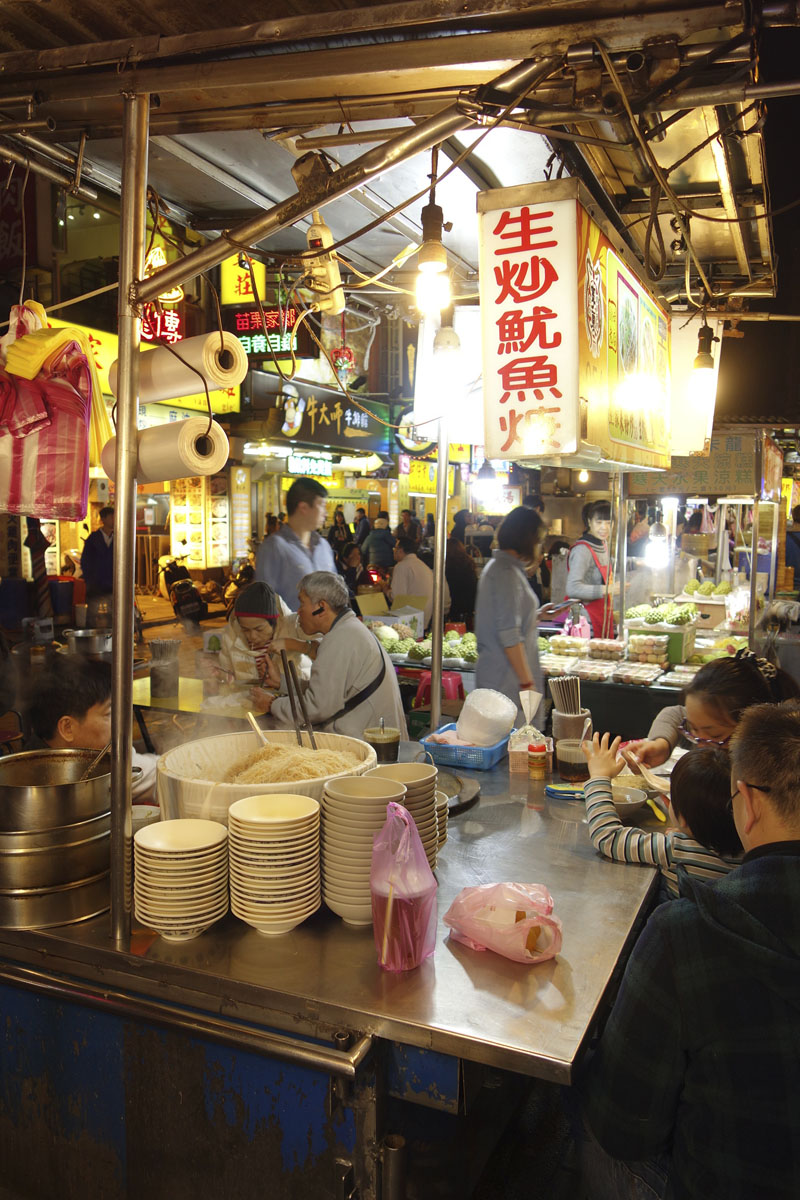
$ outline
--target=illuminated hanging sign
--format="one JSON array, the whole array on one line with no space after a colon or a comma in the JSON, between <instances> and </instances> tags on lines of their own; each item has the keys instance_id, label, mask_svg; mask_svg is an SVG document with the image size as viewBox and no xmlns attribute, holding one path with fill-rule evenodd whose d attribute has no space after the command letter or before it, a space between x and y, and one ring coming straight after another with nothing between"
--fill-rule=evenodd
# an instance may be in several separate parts
<instances>
[{"instance_id":1,"label":"illuminated hanging sign","mask_svg":"<svg viewBox=\"0 0 800 1200\"><path fill-rule=\"evenodd\" d=\"M181 314L176 309L159 309L149 303L144 303L142 311L142 320L141 337L142 341L153 342L157 340L173 344L184 339Z\"/></svg>"},{"instance_id":2,"label":"illuminated hanging sign","mask_svg":"<svg viewBox=\"0 0 800 1200\"><path fill-rule=\"evenodd\" d=\"M290 474L330 478L333 474L333 467L330 459L313 456L290 454L287 459L287 469Z\"/></svg>"},{"instance_id":3,"label":"illuminated hanging sign","mask_svg":"<svg viewBox=\"0 0 800 1200\"><path fill-rule=\"evenodd\" d=\"M239 305L255 301L249 267L240 265L239 255L235 255L220 263L220 305ZM266 291L266 269L264 264L253 260L252 267L259 297L263 303Z\"/></svg>"},{"instance_id":4,"label":"illuminated hanging sign","mask_svg":"<svg viewBox=\"0 0 800 1200\"><path fill-rule=\"evenodd\" d=\"M166 253L161 245L155 244L149 251L145 260L144 269L144 277L147 278L153 275L155 271L167 265ZM157 299L163 303L178 303L184 299L184 292L181 286L176 287L158 295Z\"/></svg>"},{"instance_id":5,"label":"illuminated hanging sign","mask_svg":"<svg viewBox=\"0 0 800 1200\"><path fill-rule=\"evenodd\" d=\"M299 311L294 307L280 309L276 306L263 305L264 317L256 305L251 304L246 306L227 307L222 310L223 328L236 336L249 358L268 359L275 355L285 358L293 351L299 358L319 357L319 351L304 323L298 325Z\"/></svg>"},{"instance_id":6,"label":"illuminated hanging sign","mask_svg":"<svg viewBox=\"0 0 800 1200\"><path fill-rule=\"evenodd\" d=\"M520 461L564 459L588 448L598 458L609 462L662 468L669 465L669 318L618 255L612 243L588 211L592 201L576 179L478 193L485 439L487 457Z\"/></svg>"}]
</instances>

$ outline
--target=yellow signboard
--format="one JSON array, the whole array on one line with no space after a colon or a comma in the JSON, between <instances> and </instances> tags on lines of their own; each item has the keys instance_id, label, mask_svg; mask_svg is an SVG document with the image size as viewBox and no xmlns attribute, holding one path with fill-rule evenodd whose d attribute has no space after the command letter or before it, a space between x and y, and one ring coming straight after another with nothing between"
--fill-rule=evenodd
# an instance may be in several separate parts
<instances>
[{"instance_id":1,"label":"yellow signboard","mask_svg":"<svg viewBox=\"0 0 800 1200\"><path fill-rule=\"evenodd\" d=\"M435 494L437 486L437 463L424 460L411 459L409 464L408 485L409 493ZM448 467L448 494L452 495L454 488L454 467Z\"/></svg>"},{"instance_id":2,"label":"yellow signboard","mask_svg":"<svg viewBox=\"0 0 800 1200\"><path fill-rule=\"evenodd\" d=\"M255 302L250 273L247 267L239 267L239 255L235 255L220 264L220 304L225 305L241 305ZM252 268L259 297L264 303L266 288L266 269L263 263L252 261Z\"/></svg>"},{"instance_id":3,"label":"yellow signboard","mask_svg":"<svg viewBox=\"0 0 800 1200\"><path fill-rule=\"evenodd\" d=\"M103 393L107 396L113 395L109 384L109 369L118 356L118 334L82 326L56 318L48 318L48 325L58 328L70 327L79 329L86 335L98 372ZM230 388L211 390L210 395L212 411L217 414L240 412L240 386ZM160 402L171 407L196 411L207 411L207 404L205 392ZM147 345L142 345L142 354L155 347ZM180 354L180 342L175 347Z\"/></svg>"}]
</instances>

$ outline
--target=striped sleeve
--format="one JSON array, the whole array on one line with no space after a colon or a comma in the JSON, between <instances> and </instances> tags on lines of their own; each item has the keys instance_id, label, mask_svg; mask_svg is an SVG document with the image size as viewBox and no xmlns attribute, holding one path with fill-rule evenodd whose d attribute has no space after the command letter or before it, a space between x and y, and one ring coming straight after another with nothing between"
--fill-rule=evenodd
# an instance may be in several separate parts
<instances>
[{"instance_id":1,"label":"striped sleeve","mask_svg":"<svg viewBox=\"0 0 800 1200\"><path fill-rule=\"evenodd\" d=\"M584 793L590 836L594 847L603 855L616 861L631 863L641 863L667 870L673 869L671 849L672 835L658 832L649 833L635 827L623 825L612 802L610 779L589 779L584 788Z\"/></svg>"},{"instance_id":2,"label":"striped sleeve","mask_svg":"<svg viewBox=\"0 0 800 1200\"><path fill-rule=\"evenodd\" d=\"M713 882L724 876L732 869L741 864L741 858L723 858L715 851L704 846L685 833L676 833L673 840L672 855L674 867L683 866L690 875Z\"/></svg>"}]
</instances>

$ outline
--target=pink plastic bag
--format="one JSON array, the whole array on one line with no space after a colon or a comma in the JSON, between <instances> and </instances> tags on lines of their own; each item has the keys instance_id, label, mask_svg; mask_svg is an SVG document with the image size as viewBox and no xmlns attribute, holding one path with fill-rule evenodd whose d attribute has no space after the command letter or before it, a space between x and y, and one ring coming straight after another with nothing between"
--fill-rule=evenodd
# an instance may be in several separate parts
<instances>
[{"instance_id":1,"label":"pink plastic bag","mask_svg":"<svg viewBox=\"0 0 800 1200\"><path fill-rule=\"evenodd\" d=\"M388 971L403 971L415 968L434 952L437 914L436 898L438 886L429 865L413 818L402 805L392 802L387 805L387 821L374 838L370 881L372 900L373 926L379 965Z\"/></svg>"},{"instance_id":2,"label":"pink plastic bag","mask_svg":"<svg viewBox=\"0 0 800 1200\"><path fill-rule=\"evenodd\" d=\"M456 897L443 919L451 931L450 936L477 951L489 949L509 959L524 963L538 963L553 958L561 950L561 922L553 914L553 900L544 885L507 882L464 888Z\"/></svg>"}]
</instances>

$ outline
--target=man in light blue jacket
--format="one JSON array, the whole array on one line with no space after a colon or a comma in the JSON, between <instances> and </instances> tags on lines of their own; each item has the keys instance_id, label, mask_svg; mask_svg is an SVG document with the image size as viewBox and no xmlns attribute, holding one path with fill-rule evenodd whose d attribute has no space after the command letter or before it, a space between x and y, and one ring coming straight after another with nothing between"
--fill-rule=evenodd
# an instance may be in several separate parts
<instances>
[{"instance_id":1,"label":"man in light blue jacket","mask_svg":"<svg viewBox=\"0 0 800 1200\"><path fill-rule=\"evenodd\" d=\"M299 477L291 486L286 497L287 519L277 532L270 535L259 547L256 563L256 579L268 584L282 598L293 612L298 608L298 584L304 576L313 571L337 571L331 546L318 532L326 519L327 489L315 480L307 477Z\"/></svg>"}]
</instances>

